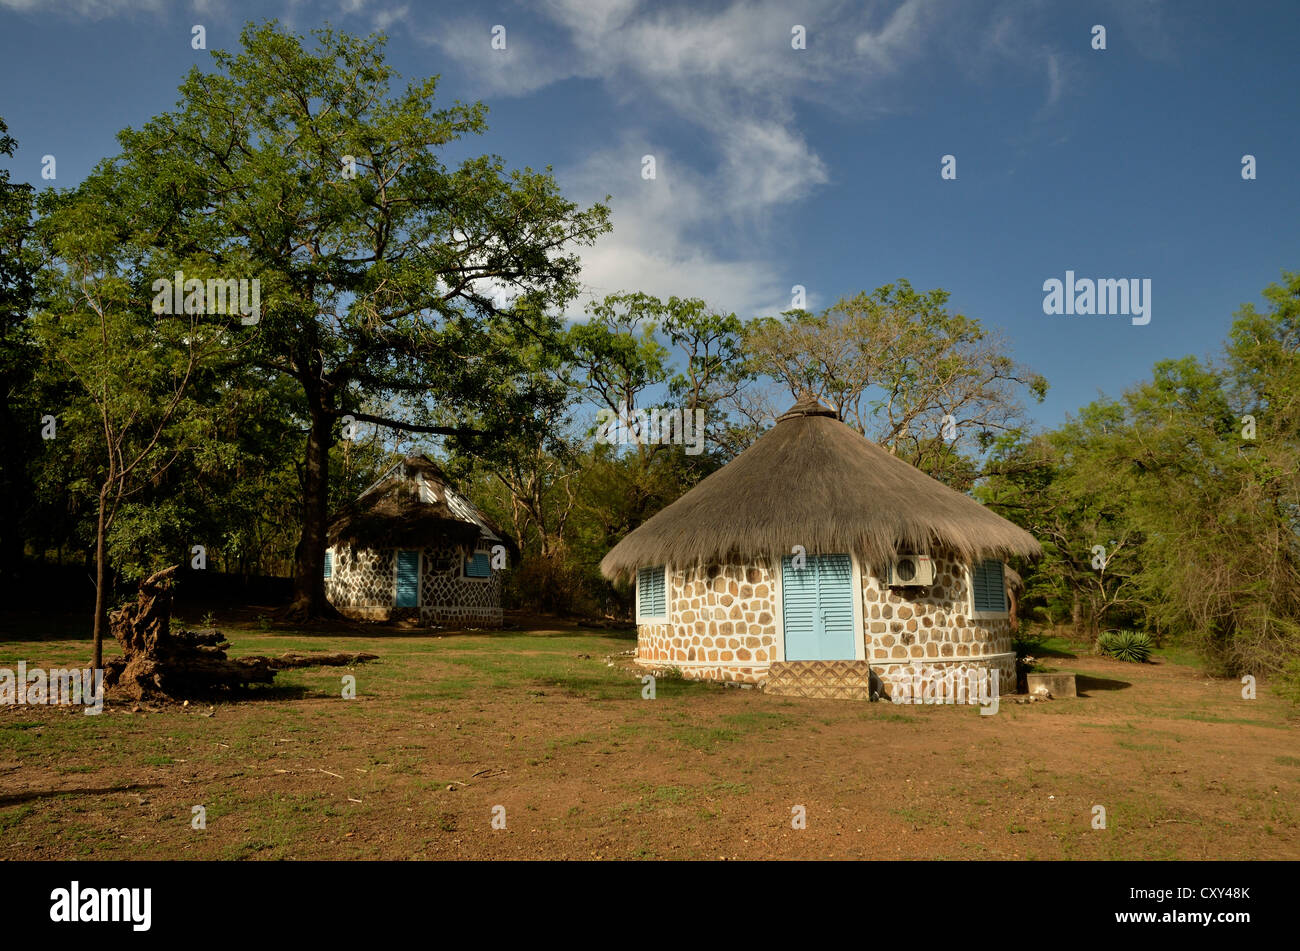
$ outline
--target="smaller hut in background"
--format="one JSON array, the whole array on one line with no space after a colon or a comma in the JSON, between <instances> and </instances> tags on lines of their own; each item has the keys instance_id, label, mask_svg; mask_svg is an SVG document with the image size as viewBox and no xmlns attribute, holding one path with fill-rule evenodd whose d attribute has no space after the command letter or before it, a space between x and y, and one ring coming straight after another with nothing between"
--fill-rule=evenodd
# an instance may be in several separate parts
<instances>
[{"instance_id":1,"label":"smaller hut in background","mask_svg":"<svg viewBox=\"0 0 1300 951\"><path fill-rule=\"evenodd\" d=\"M412 455L395 464L354 501L333 517L329 525L325 569L326 596L344 616L377 620L415 620L428 625L448 623L476 627L501 627L501 572L494 569L494 549L503 544L499 531L481 512L451 486L445 474L425 455Z\"/></svg>"}]
</instances>

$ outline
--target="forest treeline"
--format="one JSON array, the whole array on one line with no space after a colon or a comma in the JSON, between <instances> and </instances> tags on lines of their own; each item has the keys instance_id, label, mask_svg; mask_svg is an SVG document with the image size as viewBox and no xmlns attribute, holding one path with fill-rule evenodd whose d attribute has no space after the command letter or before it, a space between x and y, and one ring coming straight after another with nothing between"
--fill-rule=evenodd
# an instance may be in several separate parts
<instances>
[{"instance_id":1,"label":"forest treeline","mask_svg":"<svg viewBox=\"0 0 1300 951\"><path fill-rule=\"evenodd\" d=\"M744 320L718 302L625 291L590 300L580 321L564 319L583 298L579 253L612 227L606 203L582 206L564 197L549 170L515 169L493 154L444 163L449 147L486 131L482 104L438 104L436 77L399 85L383 54L383 39L321 30L304 40L270 23L246 26L239 47L183 78L176 108L119 134L120 152L103 160L78 186L37 191L0 171L0 578L7 598L22 598L25 573L41 563L84 564L97 580L96 644L109 609L135 581L164 564L188 563L201 545L208 570L293 579L292 617L327 613L322 582L327 518L405 452L429 453L510 536L519 553L506 587L513 606L625 618L629 591L600 577L598 560L629 531L750 445L797 396L812 391L867 437L1031 531L1044 545L1044 558L1023 566L1025 619L1094 636L1111 627L1137 628L1193 646L1216 673L1276 675L1300 688L1300 275L1288 274L1235 315L1220 354L1160 362L1142 385L1082 408L1055 430L1033 431L1028 413L1049 384L1012 358L1009 343L981 321L953 311L943 290L917 291L905 279L830 305ZM597 421L652 407L704 414L703 452L672 443L600 441ZM256 311L234 293L238 281L257 281ZM17 146L0 118L0 152ZM214 306L208 281L231 291Z\"/></svg>"}]
</instances>

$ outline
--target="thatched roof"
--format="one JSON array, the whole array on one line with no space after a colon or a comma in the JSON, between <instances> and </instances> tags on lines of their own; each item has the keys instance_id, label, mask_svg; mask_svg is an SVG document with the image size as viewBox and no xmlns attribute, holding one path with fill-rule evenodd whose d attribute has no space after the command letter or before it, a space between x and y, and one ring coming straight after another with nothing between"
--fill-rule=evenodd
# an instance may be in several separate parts
<instances>
[{"instance_id":1,"label":"thatched roof","mask_svg":"<svg viewBox=\"0 0 1300 951\"><path fill-rule=\"evenodd\" d=\"M900 553L953 552L966 559L1039 555L1040 545L1029 533L896 457L850 428L814 397L804 398L779 418L776 424L749 448L622 539L601 561L601 571L611 579L654 564L685 565L765 559L790 554L793 546L802 545L809 554L853 552L870 565L881 566Z\"/></svg>"},{"instance_id":2,"label":"thatched roof","mask_svg":"<svg viewBox=\"0 0 1300 951\"><path fill-rule=\"evenodd\" d=\"M341 542L367 547L421 547L445 544L470 545L482 538L500 542L499 531L478 509L451 487L445 474L424 455L412 455L395 464L350 504L334 515L328 527L328 538L331 543Z\"/></svg>"}]
</instances>

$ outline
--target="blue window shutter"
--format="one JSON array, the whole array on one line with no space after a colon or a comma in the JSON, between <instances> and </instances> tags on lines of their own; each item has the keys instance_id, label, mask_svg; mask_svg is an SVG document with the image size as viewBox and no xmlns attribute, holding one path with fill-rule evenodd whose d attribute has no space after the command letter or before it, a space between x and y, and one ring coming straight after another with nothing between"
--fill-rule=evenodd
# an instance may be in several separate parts
<instances>
[{"instance_id":1,"label":"blue window shutter","mask_svg":"<svg viewBox=\"0 0 1300 951\"><path fill-rule=\"evenodd\" d=\"M818 557L818 567L820 606L828 631L851 631L853 624L853 601L851 560L848 555L827 555Z\"/></svg>"},{"instance_id":2,"label":"blue window shutter","mask_svg":"<svg viewBox=\"0 0 1300 951\"><path fill-rule=\"evenodd\" d=\"M786 660L820 660L820 646L817 634L817 623L819 579L815 557L801 568L795 568L792 556L786 555L782 561L783 619Z\"/></svg>"},{"instance_id":3,"label":"blue window shutter","mask_svg":"<svg viewBox=\"0 0 1300 951\"><path fill-rule=\"evenodd\" d=\"M464 576L470 578L489 578L491 570L489 553L475 551L471 557L465 560L464 569Z\"/></svg>"},{"instance_id":4,"label":"blue window shutter","mask_svg":"<svg viewBox=\"0 0 1300 951\"><path fill-rule=\"evenodd\" d=\"M325 551L324 572L324 578L328 579L332 578L333 566L333 552L329 550Z\"/></svg>"},{"instance_id":5,"label":"blue window shutter","mask_svg":"<svg viewBox=\"0 0 1300 951\"><path fill-rule=\"evenodd\" d=\"M1008 610L1005 597L1003 562L990 560L978 563L974 567L972 573L972 601L974 610L979 612L1004 613Z\"/></svg>"},{"instance_id":6,"label":"blue window shutter","mask_svg":"<svg viewBox=\"0 0 1300 951\"><path fill-rule=\"evenodd\" d=\"M638 612L640 616L657 618L666 616L666 571L664 566L639 569L637 583Z\"/></svg>"}]
</instances>

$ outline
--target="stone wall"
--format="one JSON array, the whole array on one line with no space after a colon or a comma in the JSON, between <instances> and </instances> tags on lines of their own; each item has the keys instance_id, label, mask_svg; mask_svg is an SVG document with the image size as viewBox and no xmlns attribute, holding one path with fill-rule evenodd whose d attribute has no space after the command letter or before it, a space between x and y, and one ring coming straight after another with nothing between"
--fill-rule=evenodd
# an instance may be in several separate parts
<instances>
[{"instance_id":1,"label":"stone wall","mask_svg":"<svg viewBox=\"0 0 1300 951\"><path fill-rule=\"evenodd\" d=\"M452 623L469 626L501 627L503 619L501 603L502 573L496 570L491 571L487 579L469 579L461 577L461 566L467 554L463 549L449 547L441 549L431 549L424 551L420 617L423 624Z\"/></svg>"},{"instance_id":2,"label":"stone wall","mask_svg":"<svg viewBox=\"0 0 1300 951\"><path fill-rule=\"evenodd\" d=\"M776 621L775 588L767 567L734 565L668 569L666 575L668 622L649 622L638 625L638 661L645 666L661 668L676 667L691 679L757 682L766 676L768 664L775 659L779 635Z\"/></svg>"},{"instance_id":3,"label":"stone wall","mask_svg":"<svg viewBox=\"0 0 1300 951\"><path fill-rule=\"evenodd\" d=\"M863 577L862 594L867 656L876 672L887 685L900 678L912 682L917 665L964 676L970 671L992 667L999 670L999 690L1010 694L1015 691L1015 667L1009 618L972 618L970 608L969 586L963 562L953 557L935 556L935 584L924 588L887 588L874 573Z\"/></svg>"},{"instance_id":4,"label":"stone wall","mask_svg":"<svg viewBox=\"0 0 1300 951\"><path fill-rule=\"evenodd\" d=\"M779 589L768 566L732 565L667 570L668 619L638 624L638 663L650 668L679 668L687 678L758 683L767 677L769 663L783 659L778 606ZM1000 692L1014 693L1015 673L1009 619L975 619L971 615L965 565L957 558L937 556L935 583L927 588L888 588L868 569L861 580L864 655L887 689L894 683L906 683L905 692L912 690L918 662L925 669L963 677L988 668L998 668Z\"/></svg>"},{"instance_id":5,"label":"stone wall","mask_svg":"<svg viewBox=\"0 0 1300 951\"><path fill-rule=\"evenodd\" d=\"M430 548L423 551L419 608L395 608L395 549L369 549L335 545L332 577L326 580L326 594L333 605L346 616L362 619L389 620L417 619L424 624L452 623L465 626L500 627L502 623L501 592L502 574L494 570L485 580L461 578L461 564L466 551L455 547Z\"/></svg>"},{"instance_id":6,"label":"stone wall","mask_svg":"<svg viewBox=\"0 0 1300 951\"><path fill-rule=\"evenodd\" d=\"M326 595L332 604L346 616L369 619L387 619L392 611L395 598L395 549L369 549L340 545L332 547L333 563L331 577L325 580Z\"/></svg>"}]
</instances>

